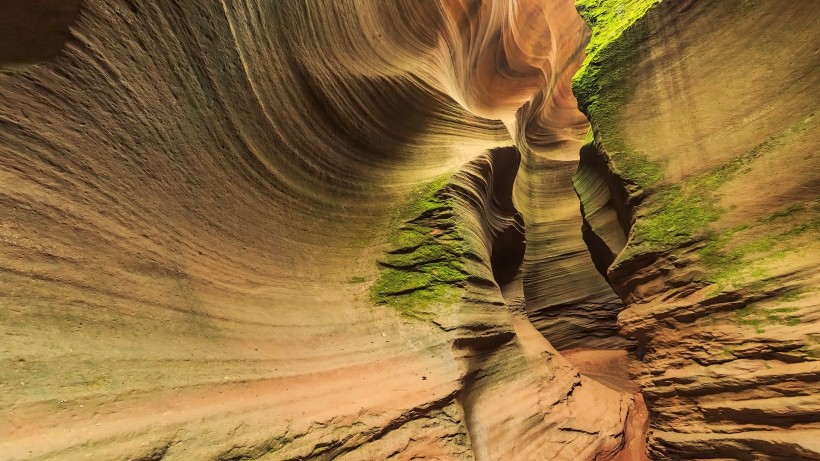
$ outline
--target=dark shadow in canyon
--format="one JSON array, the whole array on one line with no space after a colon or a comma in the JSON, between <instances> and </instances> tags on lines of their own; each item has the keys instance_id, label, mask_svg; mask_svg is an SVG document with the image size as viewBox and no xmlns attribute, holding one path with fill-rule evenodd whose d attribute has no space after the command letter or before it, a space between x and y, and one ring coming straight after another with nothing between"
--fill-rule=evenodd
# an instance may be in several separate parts
<instances>
[{"instance_id":1,"label":"dark shadow in canyon","mask_svg":"<svg viewBox=\"0 0 820 461\"><path fill-rule=\"evenodd\" d=\"M52 58L61 51L71 36L70 27L78 16L82 0L3 0L0 4L0 71L6 72L16 70L27 65L36 64Z\"/></svg>"},{"instance_id":2,"label":"dark shadow in canyon","mask_svg":"<svg viewBox=\"0 0 820 461\"><path fill-rule=\"evenodd\" d=\"M521 270L526 248L525 228L522 214L516 208L512 199L513 186L518 172L521 156L516 147L495 148L491 153L493 168L492 182L493 186L492 203L494 208L498 209L508 220L506 227L494 233L491 255L491 266L494 278L503 293L507 292L506 287L517 279L520 285Z\"/></svg>"}]
</instances>

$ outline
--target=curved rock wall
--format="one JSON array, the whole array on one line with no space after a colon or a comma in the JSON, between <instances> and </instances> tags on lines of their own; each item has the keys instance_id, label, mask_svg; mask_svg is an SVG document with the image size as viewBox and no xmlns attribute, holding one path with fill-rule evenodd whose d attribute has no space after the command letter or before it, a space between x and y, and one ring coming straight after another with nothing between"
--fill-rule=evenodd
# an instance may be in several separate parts
<instances>
[{"instance_id":1,"label":"curved rock wall","mask_svg":"<svg viewBox=\"0 0 820 461\"><path fill-rule=\"evenodd\" d=\"M618 334L616 317L624 306L591 261L590 254L584 241L581 227L582 217L577 197L572 188L572 177L578 166L578 161L556 159L535 151L527 150L516 186L516 196L524 213L529 243L524 268L524 288L528 315L535 326L560 350L577 349L615 349L627 347L629 343ZM581 145L581 141L562 143L561 149L577 152Z\"/></svg>"},{"instance_id":2,"label":"curved rock wall","mask_svg":"<svg viewBox=\"0 0 820 461\"><path fill-rule=\"evenodd\" d=\"M594 127L595 137L586 147L575 183L584 207L589 246L599 266L628 305L618 318L622 333L638 339L637 358L631 371L641 384L651 413L650 454L656 459L820 459L818 414L820 371L817 346L819 336L818 309L818 170L820 166L816 87L820 83L817 24L820 19L820 3L724 1L634 2L622 17L638 18L621 33L600 2L584 0L581 11L605 40L575 82L576 92Z\"/></svg>"},{"instance_id":3,"label":"curved rock wall","mask_svg":"<svg viewBox=\"0 0 820 461\"><path fill-rule=\"evenodd\" d=\"M61 51L34 49L7 68L0 78L0 322L2 336L0 454L9 459L535 459L611 459L625 444L624 424L634 407L632 395L611 390L583 376L555 352L521 311L521 293L533 295L525 308L531 314L547 307L602 306L615 300L583 250L578 205L571 205L570 175L586 125L569 88L587 30L570 1L276 1L272 2L89 0L82 3ZM451 291L407 315L384 296L408 296L417 289L390 291L384 281L397 267ZM536 322L542 331L570 332L564 343L574 345L590 328L581 321L566 329L559 318ZM397 246L391 239L411 224L426 244ZM446 262L403 258L421 248L444 251ZM577 295L555 280L575 274L590 283ZM513 189L518 151L523 160Z\"/></svg>"}]
</instances>

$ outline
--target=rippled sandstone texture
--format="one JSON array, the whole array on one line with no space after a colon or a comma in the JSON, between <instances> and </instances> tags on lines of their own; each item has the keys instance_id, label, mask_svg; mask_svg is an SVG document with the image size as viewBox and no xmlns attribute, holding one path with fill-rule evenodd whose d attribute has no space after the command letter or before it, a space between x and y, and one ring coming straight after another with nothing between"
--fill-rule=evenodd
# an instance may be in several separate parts
<instances>
[{"instance_id":1,"label":"rippled sandstone texture","mask_svg":"<svg viewBox=\"0 0 820 461\"><path fill-rule=\"evenodd\" d=\"M580 64L587 29L571 1L173 1L93 0L82 2L4 2L3 19L0 88L0 450L3 459L277 459L477 459L482 460L611 459L638 439L625 430L637 410L635 397L582 376L540 333L551 335L559 348L622 346L613 322L621 304L595 269L582 238L580 211L571 181L587 124L572 95L570 79Z\"/></svg>"},{"instance_id":2,"label":"rippled sandstone texture","mask_svg":"<svg viewBox=\"0 0 820 461\"><path fill-rule=\"evenodd\" d=\"M580 1L579 10L595 28L597 50L573 83L579 102L592 121L594 138L582 149L580 168L574 179L585 213L585 238L599 267L628 306L617 318L623 335L636 337L638 362L633 363L632 373L640 383L650 411L649 451L653 459L820 459L820 322L820 271L820 213L818 87L820 83L820 4L813 2L723 1L629 2L625 14L615 19L605 1Z\"/></svg>"},{"instance_id":3,"label":"rippled sandstone texture","mask_svg":"<svg viewBox=\"0 0 820 461\"><path fill-rule=\"evenodd\" d=\"M818 459L818 184L817 177L818 9L814 2L580 0L579 10L595 31L584 65L581 51L589 32L570 1L330 1L159 2L114 0L12 2L0 6L0 361L0 453L7 459L331 459L640 460L642 399L620 375L624 347L633 351L632 374L642 386L651 413L650 454L657 459ZM570 81L581 66L573 87L594 131L577 108Z\"/></svg>"}]
</instances>

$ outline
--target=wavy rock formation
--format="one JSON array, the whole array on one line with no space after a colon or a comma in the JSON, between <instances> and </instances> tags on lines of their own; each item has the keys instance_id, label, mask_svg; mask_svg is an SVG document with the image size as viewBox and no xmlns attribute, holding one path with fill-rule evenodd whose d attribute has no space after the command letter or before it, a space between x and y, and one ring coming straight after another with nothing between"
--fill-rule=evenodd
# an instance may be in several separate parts
<instances>
[{"instance_id":1,"label":"wavy rock formation","mask_svg":"<svg viewBox=\"0 0 820 461\"><path fill-rule=\"evenodd\" d=\"M7 2L3 7L0 94L0 321L2 336L0 453L4 459L343 459L605 460L641 441L631 427L640 402L629 389L614 390L581 374L537 330L563 348L619 346L613 318L621 306L586 252L570 178L587 124L569 88L588 30L570 1L273 1L257 2L90 0L83 2Z\"/></svg>"},{"instance_id":2,"label":"wavy rock formation","mask_svg":"<svg viewBox=\"0 0 820 461\"><path fill-rule=\"evenodd\" d=\"M577 0L507 0L283 1L11 0L0 6L0 455L2 459L273 460L629 460L660 459L820 459L818 211L818 108L820 2L733 1Z\"/></svg>"},{"instance_id":3,"label":"wavy rock formation","mask_svg":"<svg viewBox=\"0 0 820 461\"><path fill-rule=\"evenodd\" d=\"M588 61L575 80L576 95L593 123L594 139L584 147L575 184L585 212L585 237L598 267L628 305L618 318L622 332L639 342L632 372L640 383L650 411L650 453L653 459L820 459L820 415L818 343L820 336L818 219L820 212L818 110L820 5L812 2L690 1L632 1L615 17L611 2L581 1L579 10L596 29Z\"/></svg>"}]
</instances>

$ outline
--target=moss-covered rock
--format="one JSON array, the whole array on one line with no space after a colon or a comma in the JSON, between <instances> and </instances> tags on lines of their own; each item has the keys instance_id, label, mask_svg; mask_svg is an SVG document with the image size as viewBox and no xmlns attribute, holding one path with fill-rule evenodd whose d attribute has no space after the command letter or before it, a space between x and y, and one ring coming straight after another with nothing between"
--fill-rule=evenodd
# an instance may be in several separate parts
<instances>
[{"instance_id":1,"label":"moss-covered rock","mask_svg":"<svg viewBox=\"0 0 820 461\"><path fill-rule=\"evenodd\" d=\"M581 108L588 116L599 139L605 146L614 167L624 179L643 187L648 187L661 180L661 169L626 143L619 129L618 116L620 110L628 101L634 92L634 84L628 77L632 74L640 59L640 44L646 39L648 32L646 24L639 20L658 0L577 0L576 4L578 11L592 29L592 36L586 50L586 58L573 80L573 90Z\"/></svg>"},{"instance_id":2,"label":"moss-covered rock","mask_svg":"<svg viewBox=\"0 0 820 461\"><path fill-rule=\"evenodd\" d=\"M410 200L397 211L401 223L389 237L390 248L379 262L383 267L380 277L372 287L371 294L374 302L391 306L412 317L426 318L431 316L435 305L448 305L457 302L462 295L467 275L462 259L465 255L465 242L458 229L446 176L412 192Z\"/></svg>"},{"instance_id":3,"label":"moss-covered rock","mask_svg":"<svg viewBox=\"0 0 820 461\"><path fill-rule=\"evenodd\" d=\"M699 235L707 243L700 254L710 274L708 282L725 284L736 276L739 265L748 265L744 260L745 255L769 249L778 242L783 242L817 226L810 221L802 223L787 231L758 238L753 242L738 246L730 252L725 249L740 231L748 229L750 224L720 233L709 230L709 225L719 219L726 210L718 206L719 189L727 183L746 173L749 164L764 155L777 149L794 137L816 126L812 117L786 129L720 166L676 184L661 184L645 202L632 228L632 237L625 253L619 257L619 263L634 255L652 251L659 252L675 248ZM771 223L779 218L795 215L811 207L807 204L792 204L787 208L776 212L766 219L766 223Z\"/></svg>"}]
</instances>

